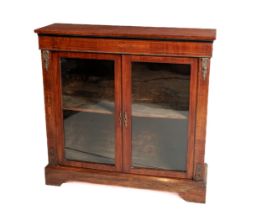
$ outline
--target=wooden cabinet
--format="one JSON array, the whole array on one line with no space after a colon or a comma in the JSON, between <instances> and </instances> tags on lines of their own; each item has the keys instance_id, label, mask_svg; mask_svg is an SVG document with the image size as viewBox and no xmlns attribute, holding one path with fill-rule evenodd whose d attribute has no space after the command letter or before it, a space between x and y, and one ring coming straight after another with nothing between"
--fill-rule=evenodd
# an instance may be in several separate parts
<instances>
[{"instance_id":1,"label":"wooden cabinet","mask_svg":"<svg viewBox=\"0 0 262 210\"><path fill-rule=\"evenodd\" d=\"M96 183L126 186L176 192L185 200L199 202L205 202L206 181L206 165L204 161L208 85L210 60L212 53L212 44L215 39L216 31L211 29L190 29L89 25L53 24L34 31L39 35L39 47L42 53L42 63L44 82L46 120L48 144L49 162L46 168L46 183L52 185L59 185L68 181L84 181Z\"/></svg>"}]
</instances>

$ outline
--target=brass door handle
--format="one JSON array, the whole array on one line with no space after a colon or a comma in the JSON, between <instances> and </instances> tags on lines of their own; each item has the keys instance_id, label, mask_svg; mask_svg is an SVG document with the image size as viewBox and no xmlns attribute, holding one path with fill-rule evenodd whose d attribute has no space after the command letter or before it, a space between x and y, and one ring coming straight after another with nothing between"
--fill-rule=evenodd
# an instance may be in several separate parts
<instances>
[{"instance_id":1,"label":"brass door handle","mask_svg":"<svg viewBox=\"0 0 262 210\"><path fill-rule=\"evenodd\" d=\"M126 129L128 125L127 116L127 112L124 112L124 125Z\"/></svg>"},{"instance_id":2,"label":"brass door handle","mask_svg":"<svg viewBox=\"0 0 262 210\"><path fill-rule=\"evenodd\" d=\"M122 112L124 113L120 112L119 116L119 120L121 127L123 123L124 127L125 126L126 129L128 125L127 116L127 112Z\"/></svg>"}]
</instances>

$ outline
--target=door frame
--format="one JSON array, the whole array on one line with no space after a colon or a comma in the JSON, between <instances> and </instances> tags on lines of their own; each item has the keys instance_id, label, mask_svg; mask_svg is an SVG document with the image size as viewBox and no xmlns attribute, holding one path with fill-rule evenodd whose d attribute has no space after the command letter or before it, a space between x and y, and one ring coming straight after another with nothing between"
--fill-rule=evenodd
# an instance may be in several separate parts
<instances>
[{"instance_id":1,"label":"door frame","mask_svg":"<svg viewBox=\"0 0 262 210\"><path fill-rule=\"evenodd\" d=\"M149 175L156 176L171 177L192 179L193 175L194 148L195 134L196 107L197 88L198 66L198 59L196 58L170 57L141 55L122 55L122 85L123 89L122 92L123 110L127 115L127 127L123 126L123 168L124 172L134 174ZM178 171L158 169L140 168L133 168L132 165L132 125L131 118L132 90L132 78L131 63L133 62L154 62L159 63L182 64L188 64L191 66L190 73L190 94L189 103L188 130L187 134L188 138L187 159L186 171Z\"/></svg>"},{"instance_id":2,"label":"door frame","mask_svg":"<svg viewBox=\"0 0 262 210\"><path fill-rule=\"evenodd\" d=\"M56 118L57 136L57 154L58 164L60 165L76 167L95 169L101 170L114 171L122 171L122 127L121 122L119 117L121 112L121 105L122 97L121 89L122 91L121 82L121 55L106 54L96 53L72 52L54 52L53 54L55 61L52 70L57 72L55 80L57 87L55 91L56 104L56 108L58 115ZM60 59L62 58L71 58L103 60L110 60L114 61L114 74L115 78L114 83L115 88L114 92L115 98L115 112L114 116L115 126L114 133L115 131L115 164L113 165L101 163L85 162L84 161L68 160L65 159L64 150L64 135L63 112L62 87L61 74L61 68Z\"/></svg>"}]
</instances>

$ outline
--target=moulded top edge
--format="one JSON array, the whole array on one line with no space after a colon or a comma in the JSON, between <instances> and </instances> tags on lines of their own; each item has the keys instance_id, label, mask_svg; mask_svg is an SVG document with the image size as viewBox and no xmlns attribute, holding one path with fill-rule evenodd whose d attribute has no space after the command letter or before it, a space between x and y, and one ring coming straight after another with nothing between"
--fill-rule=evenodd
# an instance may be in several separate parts
<instances>
[{"instance_id":1,"label":"moulded top edge","mask_svg":"<svg viewBox=\"0 0 262 210\"><path fill-rule=\"evenodd\" d=\"M101 25L73 24L66 24L56 23L34 30L39 35L45 35L68 36L93 37L114 38L137 39L145 39L168 40L173 40L196 41L200 41L213 42L216 38L216 29L185 28L178 28L156 27L152 27L130 26L123 26Z\"/></svg>"}]
</instances>

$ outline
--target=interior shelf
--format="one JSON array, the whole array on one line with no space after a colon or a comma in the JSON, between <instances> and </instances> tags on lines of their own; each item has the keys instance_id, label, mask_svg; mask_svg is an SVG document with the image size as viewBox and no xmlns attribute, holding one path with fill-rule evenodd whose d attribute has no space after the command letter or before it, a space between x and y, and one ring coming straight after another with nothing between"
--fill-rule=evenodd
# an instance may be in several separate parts
<instances>
[{"instance_id":1,"label":"interior shelf","mask_svg":"<svg viewBox=\"0 0 262 210\"><path fill-rule=\"evenodd\" d=\"M106 114L113 114L114 112L114 103L106 100L97 101L95 102L89 101L85 98L80 96L72 96L64 95L63 98L63 109L66 110L76 111L83 112L88 112Z\"/></svg>"},{"instance_id":2,"label":"interior shelf","mask_svg":"<svg viewBox=\"0 0 262 210\"><path fill-rule=\"evenodd\" d=\"M88 102L87 99L79 96L71 96L65 95L67 96L63 96L64 105L63 106L64 110L67 110L83 112L88 112L104 114L113 114L114 112L114 103L110 101L104 100L94 103ZM186 111L179 111L168 108L163 107L159 105L147 104L146 103L140 104L136 104L136 103L132 105L132 116L137 117L158 118L181 119L187 119L188 112Z\"/></svg>"}]
</instances>

